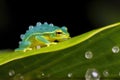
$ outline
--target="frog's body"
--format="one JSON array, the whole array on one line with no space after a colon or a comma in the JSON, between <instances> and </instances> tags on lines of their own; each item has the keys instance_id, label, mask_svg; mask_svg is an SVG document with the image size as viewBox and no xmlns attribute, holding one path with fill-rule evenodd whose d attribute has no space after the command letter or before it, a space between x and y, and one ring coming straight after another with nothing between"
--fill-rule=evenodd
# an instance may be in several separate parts
<instances>
[{"instance_id":1,"label":"frog's body","mask_svg":"<svg viewBox=\"0 0 120 80\"><path fill-rule=\"evenodd\" d=\"M15 49L15 51L24 51L24 52L28 50L37 49L41 48L39 47L49 46L53 44L57 44L57 42L60 42L66 40L70 38L70 36L68 32L66 27L64 26L60 28L60 27L52 25L54 24L49 24L45 22L46 23L42 24L39 22L37 22L36 26L29 26L29 31L28 29L24 35L22 33L21 37L22 41L19 42L19 48Z\"/></svg>"}]
</instances>

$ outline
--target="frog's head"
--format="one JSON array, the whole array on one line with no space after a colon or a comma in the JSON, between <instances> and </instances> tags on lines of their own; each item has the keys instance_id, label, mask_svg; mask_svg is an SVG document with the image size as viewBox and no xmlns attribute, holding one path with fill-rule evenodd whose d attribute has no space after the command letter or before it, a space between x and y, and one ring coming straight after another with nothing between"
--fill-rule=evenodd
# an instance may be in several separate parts
<instances>
[{"instance_id":1,"label":"frog's head","mask_svg":"<svg viewBox=\"0 0 120 80\"><path fill-rule=\"evenodd\" d=\"M55 30L55 39L58 41L64 41L70 38L70 35L68 31L67 27L64 26L59 29Z\"/></svg>"}]
</instances>

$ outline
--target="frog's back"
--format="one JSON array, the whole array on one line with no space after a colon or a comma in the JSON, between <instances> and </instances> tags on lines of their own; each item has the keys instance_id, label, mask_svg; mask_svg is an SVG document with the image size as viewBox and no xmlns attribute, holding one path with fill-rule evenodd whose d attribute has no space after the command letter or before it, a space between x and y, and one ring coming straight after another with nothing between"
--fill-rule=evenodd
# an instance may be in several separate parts
<instances>
[{"instance_id":1,"label":"frog's back","mask_svg":"<svg viewBox=\"0 0 120 80\"><path fill-rule=\"evenodd\" d=\"M24 52L28 50L36 49L40 49L41 47L53 45L58 43L59 42L64 41L70 38L70 36L67 30L67 27L63 26L62 27L54 26L53 24L49 24L46 22L42 24L39 22L37 22L35 26L29 26L29 29L24 33L26 34L23 34L20 36L22 40L19 42L19 46L16 50L15 48L15 51L24 51Z\"/></svg>"},{"instance_id":2,"label":"frog's back","mask_svg":"<svg viewBox=\"0 0 120 80\"><path fill-rule=\"evenodd\" d=\"M37 22L35 26L31 26L33 25L29 26L29 30L27 30L25 34L21 34L21 36L20 36L22 40L23 41L28 40L31 36L38 35L36 34L42 35L46 33L51 33L57 29L59 29L59 27L57 26L52 25L54 24L49 24L46 22L43 24L40 23L42 22Z\"/></svg>"}]
</instances>

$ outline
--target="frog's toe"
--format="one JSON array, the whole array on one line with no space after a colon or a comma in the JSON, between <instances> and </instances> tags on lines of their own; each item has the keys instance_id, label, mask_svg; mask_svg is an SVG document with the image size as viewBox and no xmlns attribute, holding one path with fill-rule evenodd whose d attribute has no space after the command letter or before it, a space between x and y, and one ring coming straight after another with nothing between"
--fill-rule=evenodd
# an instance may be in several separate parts
<instances>
[{"instance_id":1,"label":"frog's toe","mask_svg":"<svg viewBox=\"0 0 120 80\"><path fill-rule=\"evenodd\" d=\"M18 48L14 50L17 51L21 51L25 52L29 50L32 50L32 48Z\"/></svg>"},{"instance_id":2,"label":"frog's toe","mask_svg":"<svg viewBox=\"0 0 120 80\"><path fill-rule=\"evenodd\" d=\"M18 51L23 51L25 49L23 48L17 48L16 47L15 52Z\"/></svg>"},{"instance_id":3,"label":"frog's toe","mask_svg":"<svg viewBox=\"0 0 120 80\"><path fill-rule=\"evenodd\" d=\"M32 48L26 48L22 51L24 52L32 50Z\"/></svg>"},{"instance_id":4,"label":"frog's toe","mask_svg":"<svg viewBox=\"0 0 120 80\"><path fill-rule=\"evenodd\" d=\"M47 46L48 48L50 45L50 43L46 44Z\"/></svg>"}]
</instances>

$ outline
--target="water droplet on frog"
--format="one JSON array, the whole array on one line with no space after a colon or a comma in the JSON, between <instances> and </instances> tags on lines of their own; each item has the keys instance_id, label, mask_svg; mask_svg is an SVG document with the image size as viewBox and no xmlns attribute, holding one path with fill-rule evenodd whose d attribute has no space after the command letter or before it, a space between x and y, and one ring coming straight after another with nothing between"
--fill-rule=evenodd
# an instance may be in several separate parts
<instances>
[{"instance_id":1,"label":"water droplet on frog","mask_svg":"<svg viewBox=\"0 0 120 80\"><path fill-rule=\"evenodd\" d=\"M85 75L85 79L88 80L100 80L100 75L96 69L88 69Z\"/></svg>"},{"instance_id":2,"label":"water droplet on frog","mask_svg":"<svg viewBox=\"0 0 120 80\"><path fill-rule=\"evenodd\" d=\"M21 34L20 37L22 39L24 39L25 35L23 34Z\"/></svg>"},{"instance_id":3,"label":"water droplet on frog","mask_svg":"<svg viewBox=\"0 0 120 80\"><path fill-rule=\"evenodd\" d=\"M35 47L38 49L40 49L42 47L39 45Z\"/></svg>"},{"instance_id":4,"label":"water droplet on frog","mask_svg":"<svg viewBox=\"0 0 120 80\"><path fill-rule=\"evenodd\" d=\"M46 25L49 23L45 22L43 23Z\"/></svg>"},{"instance_id":5,"label":"water droplet on frog","mask_svg":"<svg viewBox=\"0 0 120 80\"><path fill-rule=\"evenodd\" d=\"M14 76L15 75L15 71L14 70L10 70L8 74L10 75L8 76Z\"/></svg>"},{"instance_id":6,"label":"water droplet on frog","mask_svg":"<svg viewBox=\"0 0 120 80\"><path fill-rule=\"evenodd\" d=\"M52 23L48 25L50 26L55 26L52 24Z\"/></svg>"},{"instance_id":7,"label":"water droplet on frog","mask_svg":"<svg viewBox=\"0 0 120 80\"><path fill-rule=\"evenodd\" d=\"M29 27L29 30L34 28L33 27L31 24Z\"/></svg>"},{"instance_id":8,"label":"water droplet on frog","mask_svg":"<svg viewBox=\"0 0 120 80\"><path fill-rule=\"evenodd\" d=\"M67 77L68 76L70 79L72 77L72 73L68 73Z\"/></svg>"},{"instance_id":9,"label":"water droplet on frog","mask_svg":"<svg viewBox=\"0 0 120 80\"><path fill-rule=\"evenodd\" d=\"M118 53L120 49L119 48L118 46L114 46L113 48L112 46L112 52L114 53Z\"/></svg>"},{"instance_id":10,"label":"water droplet on frog","mask_svg":"<svg viewBox=\"0 0 120 80\"><path fill-rule=\"evenodd\" d=\"M85 51L85 58L90 59L93 57L93 53L91 51L87 51L86 53Z\"/></svg>"},{"instance_id":11,"label":"water droplet on frog","mask_svg":"<svg viewBox=\"0 0 120 80\"><path fill-rule=\"evenodd\" d=\"M14 80L24 80L24 76L19 73L18 75L17 73L13 79Z\"/></svg>"},{"instance_id":12,"label":"water droplet on frog","mask_svg":"<svg viewBox=\"0 0 120 80\"><path fill-rule=\"evenodd\" d=\"M104 72L103 70L103 75L106 77L110 76L109 75L109 73L106 69Z\"/></svg>"},{"instance_id":13,"label":"water droplet on frog","mask_svg":"<svg viewBox=\"0 0 120 80\"><path fill-rule=\"evenodd\" d=\"M41 26L41 22L37 22L36 25L37 26Z\"/></svg>"},{"instance_id":14,"label":"water droplet on frog","mask_svg":"<svg viewBox=\"0 0 120 80\"><path fill-rule=\"evenodd\" d=\"M21 42L23 41L19 41L19 44L23 43Z\"/></svg>"}]
</instances>

